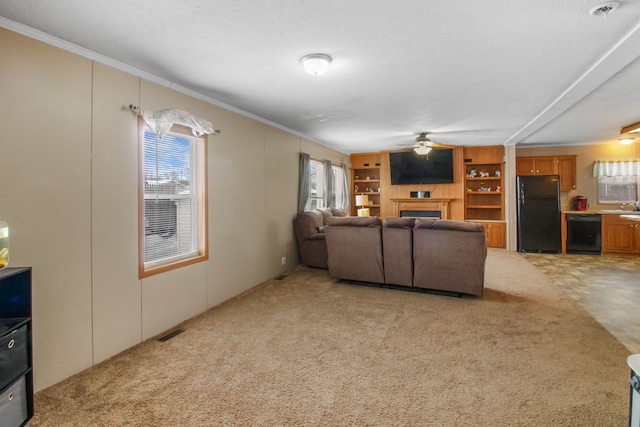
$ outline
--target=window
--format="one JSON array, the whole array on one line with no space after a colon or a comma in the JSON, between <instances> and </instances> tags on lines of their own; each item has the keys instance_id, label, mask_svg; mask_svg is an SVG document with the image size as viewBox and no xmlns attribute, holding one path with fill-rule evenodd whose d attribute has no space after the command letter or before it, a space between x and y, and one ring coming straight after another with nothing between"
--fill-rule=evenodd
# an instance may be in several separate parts
<instances>
[{"instance_id":1,"label":"window","mask_svg":"<svg viewBox=\"0 0 640 427\"><path fill-rule=\"evenodd\" d=\"M207 243L206 183L206 148L207 136L193 137L190 128L179 126L172 127L171 131L159 137L141 122L142 132L140 193L139 246L139 265L140 277L144 277L208 259Z\"/></svg>"},{"instance_id":2,"label":"window","mask_svg":"<svg viewBox=\"0 0 640 427\"><path fill-rule=\"evenodd\" d=\"M309 209L323 208L324 186L324 163L314 160L310 160L310 204Z\"/></svg>"},{"instance_id":3,"label":"window","mask_svg":"<svg viewBox=\"0 0 640 427\"><path fill-rule=\"evenodd\" d=\"M639 177L634 175L629 176L598 176L598 201L601 203L625 203L639 200L640 192L639 194L640 186Z\"/></svg>"},{"instance_id":4,"label":"window","mask_svg":"<svg viewBox=\"0 0 640 427\"><path fill-rule=\"evenodd\" d=\"M640 195L640 160L595 160L593 168L593 176L597 177L598 191L598 203L623 203L634 202L638 200Z\"/></svg>"},{"instance_id":5,"label":"window","mask_svg":"<svg viewBox=\"0 0 640 427\"><path fill-rule=\"evenodd\" d=\"M314 209L324 207L339 207L343 206L343 172L341 166L332 164L331 168L332 178L332 190L331 195L326 195L325 180L325 164L321 161L310 159L310 200L308 209Z\"/></svg>"}]
</instances>

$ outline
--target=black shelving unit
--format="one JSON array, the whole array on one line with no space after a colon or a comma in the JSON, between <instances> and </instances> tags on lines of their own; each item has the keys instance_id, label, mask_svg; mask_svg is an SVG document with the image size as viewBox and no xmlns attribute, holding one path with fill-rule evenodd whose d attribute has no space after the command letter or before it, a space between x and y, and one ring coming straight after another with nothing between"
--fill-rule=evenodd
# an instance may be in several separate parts
<instances>
[{"instance_id":1,"label":"black shelving unit","mask_svg":"<svg viewBox=\"0 0 640 427\"><path fill-rule=\"evenodd\" d=\"M0 271L0 423L3 427L24 426L33 416L34 412L33 397L32 338L31 267L22 268L7 268Z\"/></svg>"}]
</instances>

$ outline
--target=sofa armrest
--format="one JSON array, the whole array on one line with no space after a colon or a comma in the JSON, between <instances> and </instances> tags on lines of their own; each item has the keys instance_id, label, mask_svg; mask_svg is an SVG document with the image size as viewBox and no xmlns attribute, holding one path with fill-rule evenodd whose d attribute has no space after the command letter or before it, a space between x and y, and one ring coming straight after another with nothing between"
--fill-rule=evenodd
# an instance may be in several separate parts
<instances>
[{"instance_id":1,"label":"sofa armrest","mask_svg":"<svg viewBox=\"0 0 640 427\"><path fill-rule=\"evenodd\" d=\"M310 211L298 212L294 220L294 226L299 245L312 235L318 233L320 227L323 226L323 217L321 212L317 210Z\"/></svg>"}]
</instances>

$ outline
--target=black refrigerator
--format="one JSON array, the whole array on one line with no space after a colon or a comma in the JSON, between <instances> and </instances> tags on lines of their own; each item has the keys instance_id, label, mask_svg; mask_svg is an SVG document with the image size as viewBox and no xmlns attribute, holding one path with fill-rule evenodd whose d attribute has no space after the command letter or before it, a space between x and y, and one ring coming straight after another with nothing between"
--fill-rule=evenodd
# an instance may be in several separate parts
<instances>
[{"instance_id":1,"label":"black refrigerator","mask_svg":"<svg viewBox=\"0 0 640 427\"><path fill-rule=\"evenodd\" d=\"M562 248L561 241L561 217L559 183L559 175L546 175L542 176L517 176L517 224L518 252L560 253Z\"/></svg>"}]
</instances>

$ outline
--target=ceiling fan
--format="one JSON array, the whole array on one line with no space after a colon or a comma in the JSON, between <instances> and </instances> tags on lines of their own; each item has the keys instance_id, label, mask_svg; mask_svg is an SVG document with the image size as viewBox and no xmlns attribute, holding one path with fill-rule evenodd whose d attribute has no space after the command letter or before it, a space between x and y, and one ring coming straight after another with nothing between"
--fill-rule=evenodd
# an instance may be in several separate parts
<instances>
[{"instance_id":1,"label":"ceiling fan","mask_svg":"<svg viewBox=\"0 0 640 427\"><path fill-rule=\"evenodd\" d=\"M398 144L401 146L411 146L416 153L420 155L425 155L429 153L433 148L442 147L451 147L451 145L447 145L438 143L431 140L426 136L430 134L427 132L421 132L415 140L415 144Z\"/></svg>"}]
</instances>

